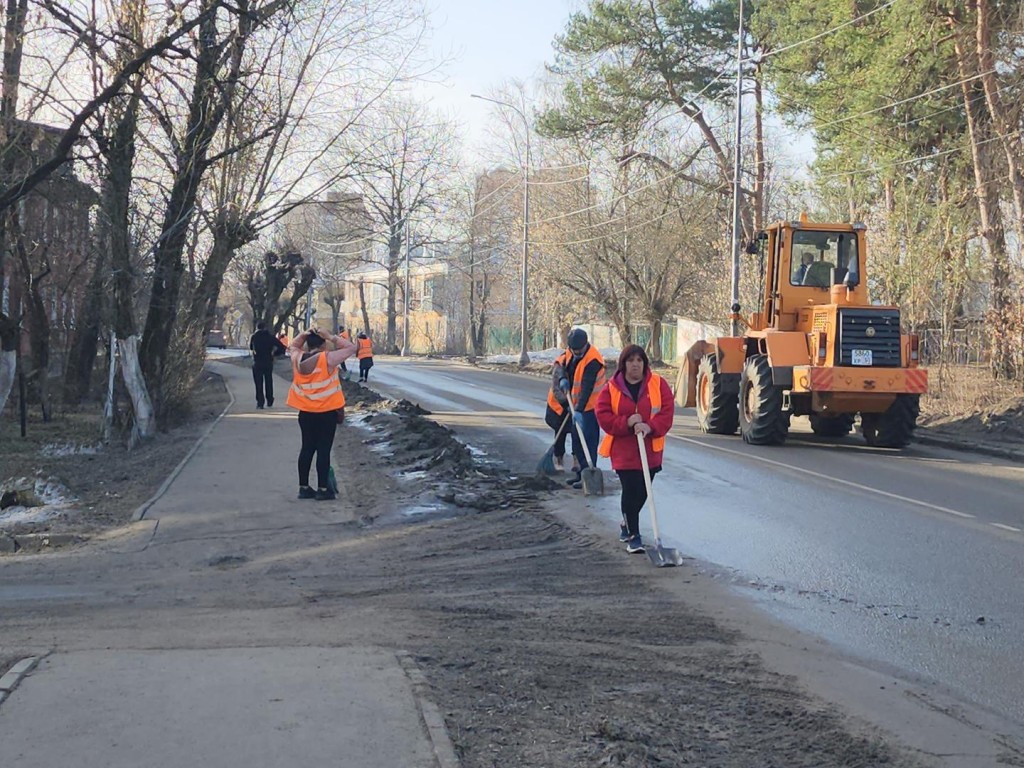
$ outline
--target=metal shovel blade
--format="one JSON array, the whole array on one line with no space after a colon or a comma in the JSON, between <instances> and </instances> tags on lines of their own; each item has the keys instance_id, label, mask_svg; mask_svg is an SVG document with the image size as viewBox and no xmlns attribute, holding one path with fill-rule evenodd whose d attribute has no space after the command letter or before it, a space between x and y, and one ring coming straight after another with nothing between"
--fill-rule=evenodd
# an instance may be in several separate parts
<instances>
[{"instance_id":1,"label":"metal shovel blade","mask_svg":"<svg viewBox=\"0 0 1024 768\"><path fill-rule=\"evenodd\" d=\"M593 467L588 467L581 470L581 477L582 487L585 495L604 495L604 490L603 475L600 469Z\"/></svg>"},{"instance_id":2,"label":"metal shovel blade","mask_svg":"<svg viewBox=\"0 0 1024 768\"><path fill-rule=\"evenodd\" d=\"M657 567L665 567L680 566L684 563L681 553L676 549L662 546L660 539L657 539L653 548L647 546L646 551L653 564Z\"/></svg>"}]
</instances>

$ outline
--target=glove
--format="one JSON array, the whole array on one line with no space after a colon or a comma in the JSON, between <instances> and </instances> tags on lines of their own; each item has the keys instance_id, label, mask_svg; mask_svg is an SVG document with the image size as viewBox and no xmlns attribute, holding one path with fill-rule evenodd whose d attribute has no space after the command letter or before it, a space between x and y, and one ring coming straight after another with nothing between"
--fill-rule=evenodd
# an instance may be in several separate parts
<instances>
[{"instance_id":1,"label":"glove","mask_svg":"<svg viewBox=\"0 0 1024 768\"><path fill-rule=\"evenodd\" d=\"M583 419L583 414L577 411L573 415L573 420L576 425L582 430L584 422Z\"/></svg>"},{"instance_id":2,"label":"glove","mask_svg":"<svg viewBox=\"0 0 1024 768\"><path fill-rule=\"evenodd\" d=\"M570 383L568 379L563 377L560 380L558 385L560 390L564 393L568 393L570 389Z\"/></svg>"}]
</instances>

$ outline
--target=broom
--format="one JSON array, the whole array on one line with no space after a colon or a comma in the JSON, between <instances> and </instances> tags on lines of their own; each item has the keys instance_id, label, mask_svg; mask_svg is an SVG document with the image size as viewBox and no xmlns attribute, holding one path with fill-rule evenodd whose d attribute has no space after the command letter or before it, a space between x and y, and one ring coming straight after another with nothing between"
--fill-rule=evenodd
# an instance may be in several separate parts
<instances>
[{"instance_id":1,"label":"broom","mask_svg":"<svg viewBox=\"0 0 1024 768\"><path fill-rule=\"evenodd\" d=\"M554 475L560 473L554 463L554 454L555 448L562 437L570 415L567 409L562 423L558 430L553 444L545 453L537 465L537 472L546 475Z\"/></svg>"}]
</instances>

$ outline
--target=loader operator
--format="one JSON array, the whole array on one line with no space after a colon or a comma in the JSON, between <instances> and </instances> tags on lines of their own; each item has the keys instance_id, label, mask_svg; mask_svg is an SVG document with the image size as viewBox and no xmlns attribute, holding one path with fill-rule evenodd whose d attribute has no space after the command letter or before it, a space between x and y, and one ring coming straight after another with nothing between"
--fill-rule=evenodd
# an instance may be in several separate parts
<instances>
[{"instance_id":1,"label":"loader operator","mask_svg":"<svg viewBox=\"0 0 1024 768\"><path fill-rule=\"evenodd\" d=\"M559 382L559 388L570 400L575 413L574 420L579 427L572 430L572 442L575 467L579 467L567 482L573 488L582 488L581 470L589 466L578 432L583 433L590 456L596 458L600 430L594 410L598 395L605 382L605 362L600 352L589 343L587 334L582 328L574 328L568 335L567 363L565 367L565 375Z\"/></svg>"}]
</instances>

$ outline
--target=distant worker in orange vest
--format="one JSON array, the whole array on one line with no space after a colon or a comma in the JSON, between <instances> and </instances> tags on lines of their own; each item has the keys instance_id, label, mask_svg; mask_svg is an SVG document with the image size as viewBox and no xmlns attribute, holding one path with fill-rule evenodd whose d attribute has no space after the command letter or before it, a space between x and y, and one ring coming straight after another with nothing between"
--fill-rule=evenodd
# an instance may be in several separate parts
<instances>
[{"instance_id":1,"label":"distant worker in orange vest","mask_svg":"<svg viewBox=\"0 0 1024 768\"><path fill-rule=\"evenodd\" d=\"M339 365L356 351L355 344L339 336L330 337L311 328L296 337L289 348L293 377L287 400L288 405L297 410L301 434L301 446L298 458L299 499L331 500L337 497L330 483L330 455L337 427L345 405L345 399L337 372ZM310 470L315 455L318 484L315 492L309 484Z\"/></svg>"},{"instance_id":2,"label":"distant worker in orange vest","mask_svg":"<svg viewBox=\"0 0 1024 768\"><path fill-rule=\"evenodd\" d=\"M615 373L598 397L595 411L599 424L606 434L599 451L600 455L610 457L613 470L617 473L622 486L620 538L629 553L641 553L645 551L639 531L639 513L648 499L637 435L643 434L652 479L661 468L666 435L672 426L674 415L674 398L670 387L664 379L651 371L648 357L642 347L632 344L622 350Z\"/></svg>"},{"instance_id":3,"label":"distant worker in orange vest","mask_svg":"<svg viewBox=\"0 0 1024 768\"><path fill-rule=\"evenodd\" d=\"M344 360L340 365L339 370L339 375L342 380L347 381L350 379L350 373ZM351 337L349 331L343 326L339 326L338 335L342 338L350 341Z\"/></svg>"},{"instance_id":4,"label":"distant worker in orange vest","mask_svg":"<svg viewBox=\"0 0 1024 768\"><path fill-rule=\"evenodd\" d=\"M287 349L290 344L290 340L286 332L282 331L277 338L282 345L286 350L280 353L282 355L287 354Z\"/></svg>"},{"instance_id":5,"label":"distant worker in orange vest","mask_svg":"<svg viewBox=\"0 0 1024 768\"><path fill-rule=\"evenodd\" d=\"M368 382L368 376L370 368L374 365L373 358L372 343L365 332L360 332L357 337L357 344L358 346L357 357L359 361L359 382Z\"/></svg>"}]
</instances>

